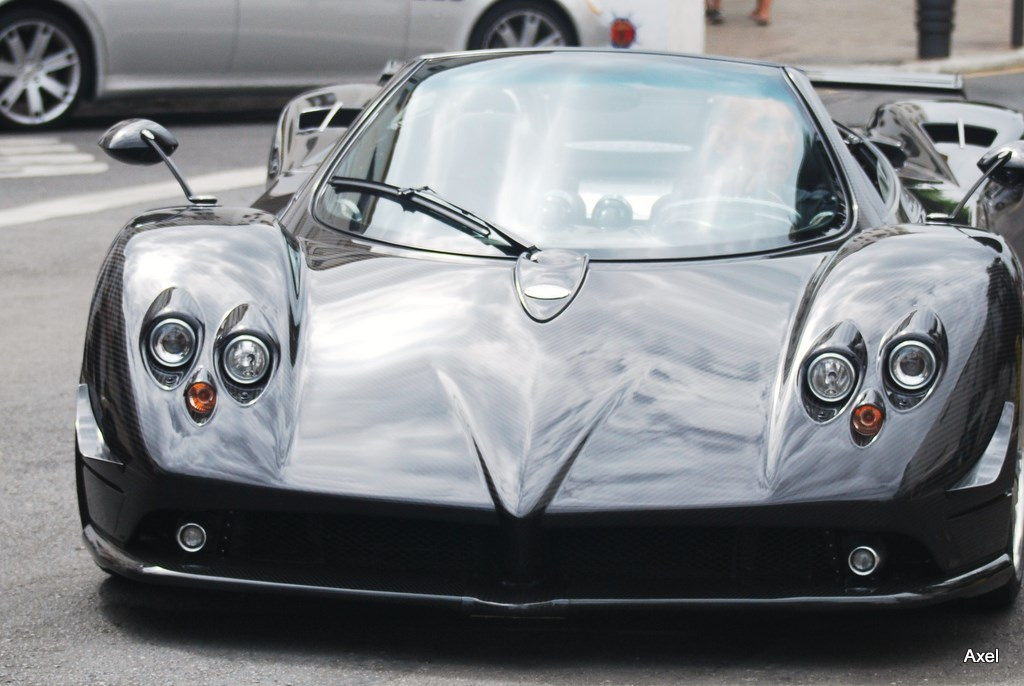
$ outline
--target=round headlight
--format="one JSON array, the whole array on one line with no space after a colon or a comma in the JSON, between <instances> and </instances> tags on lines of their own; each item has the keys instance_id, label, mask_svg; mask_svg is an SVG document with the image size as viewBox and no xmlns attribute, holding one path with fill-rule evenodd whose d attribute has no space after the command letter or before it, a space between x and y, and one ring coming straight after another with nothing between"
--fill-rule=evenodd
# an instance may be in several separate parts
<instances>
[{"instance_id":1,"label":"round headlight","mask_svg":"<svg viewBox=\"0 0 1024 686\"><path fill-rule=\"evenodd\" d=\"M230 379L236 383L244 385L256 383L266 375L270 364L270 355L266 346L260 339L250 335L239 335L234 338L225 346L222 358L224 371Z\"/></svg>"},{"instance_id":2,"label":"round headlight","mask_svg":"<svg viewBox=\"0 0 1024 686\"><path fill-rule=\"evenodd\" d=\"M898 344L891 351L889 355L888 369L892 380L903 389L909 391L918 391L927 387L934 378L937 367L935 355L927 345L919 341L909 340Z\"/></svg>"},{"instance_id":3,"label":"round headlight","mask_svg":"<svg viewBox=\"0 0 1024 686\"><path fill-rule=\"evenodd\" d=\"M149 343L150 351L156 361L161 365L172 368L180 367L187 364L192 358L196 347L196 333L188 323L178 319L169 318L161 321L154 326L149 337Z\"/></svg>"},{"instance_id":4,"label":"round headlight","mask_svg":"<svg viewBox=\"0 0 1024 686\"><path fill-rule=\"evenodd\" d=\"M835 353L823 353L814 358L808 368L808 385L812 393L819 399L826 402L840 402L849 396L853 389L856 381L856 372L852 364L845 356Z\"/></svg>"}]
</instances>

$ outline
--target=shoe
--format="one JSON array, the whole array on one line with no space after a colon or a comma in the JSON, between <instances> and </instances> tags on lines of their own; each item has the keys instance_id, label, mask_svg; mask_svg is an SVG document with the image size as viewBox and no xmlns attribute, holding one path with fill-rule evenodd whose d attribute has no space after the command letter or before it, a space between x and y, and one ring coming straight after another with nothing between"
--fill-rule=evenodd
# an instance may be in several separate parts
<instances>
[{"instance_id":1,"label":"shoe","mask_svg":"<svg viewBox=\"0 0 1024 686\"><path fill-rule=\"evenodd\" d=\"M760 17L755 13L751 13L750 17L758 26L763 27L770 25L770 19Z\"/></svg>"},{"instance_id":2,"label":"shoe","mask_svg":"<svg viewBox=\"0 0 1024 686\"><path fill-rule=\"evenodd\" d=\"M715 9L706 9L705 16L709 23L713 25L720 25L724 23L724 19L720 11Z\"/></svg>"}]
</instances>

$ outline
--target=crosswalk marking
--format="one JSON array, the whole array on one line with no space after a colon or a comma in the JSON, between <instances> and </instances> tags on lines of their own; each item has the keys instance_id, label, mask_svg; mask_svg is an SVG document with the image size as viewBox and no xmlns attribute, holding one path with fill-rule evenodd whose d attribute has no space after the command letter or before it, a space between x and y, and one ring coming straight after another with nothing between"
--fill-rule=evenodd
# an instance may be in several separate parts
<instances>
[{"instance_id":1,"label":"crosswalk marking","mask_svg":"<svg viewBox=\"0 0 1024 686\"><path fill-rule=\"evenodd\" d=\"M174 180L50 199L7 209L0 209L0 227L17 226L41 221L81 215L119 207L146 205L155 201L170 200L178 205L184 204L181 188ZM210 193L248 188L258 191L266 181L266 169L263 165L222 171L198 176L189 179L191 186L201 192Z\"/></svg>"},{"instance_id":2,"label":"crosswalk marking","mask_svg":"<svg viewBox=\"0 0 1024 686\"><path fill-rule=\"evenodd\" d=\"M60 144L60 139L56 137L30 136L0 136L0 147L7 148L11 148L31 146L47 146Z\"/></svg>"},{"instance_id":3,"label":"crosswalk marking","mask_svg":"<svg viewBox=\"0 0 1024 686\"><path fill-rule=\"evenodd\" d=\"M0 136L0 178L22 178L64 176L103 173L110 167L91 154L79 151L75 145L63 141L56 137L32 136Z\"/></svg>"},{"instance_id":4,"label":"crosswalk marking","mask_svg":"<svg viewBox=\"0 0 1024 686\"><path fill-rule=\"evenodd\" d=\"M0 148L4 154L15 155L36 155L66 153L73 153L79 151L75 145L68 143L38 144L20 144L18 145L6 144L0 138Z\"/></svg>"}]
</instances>

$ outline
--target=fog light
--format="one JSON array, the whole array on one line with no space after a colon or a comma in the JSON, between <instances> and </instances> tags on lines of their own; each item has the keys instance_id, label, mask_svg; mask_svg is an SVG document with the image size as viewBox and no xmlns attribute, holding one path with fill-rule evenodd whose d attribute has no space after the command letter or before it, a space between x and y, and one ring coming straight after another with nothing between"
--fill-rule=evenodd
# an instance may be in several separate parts
<instances>
[{"instance_id":1,"label":"fog light","mask_svg":"<svg viewBox=\"0 0 1024 686\"><path fill-rule=\"evenodd\" d=\"M203 527L195 523L186 523L179 528L176 536L179 547L186 552L192 553L200 551L206 545L207 536Z\"/></svg>"},{"instance_id":2,"label":"fog light","mask_svg":"<svg viewBox=\"0 0 1024 686\"><path fill-rule=\"evenodd\" d=\"M866 546L859 546L851 551L848 557L848 564L851 571L858 576L868 576L875 572L880 564L881 560L880 556L873 548Z\"/></svg>"}]
</instances>

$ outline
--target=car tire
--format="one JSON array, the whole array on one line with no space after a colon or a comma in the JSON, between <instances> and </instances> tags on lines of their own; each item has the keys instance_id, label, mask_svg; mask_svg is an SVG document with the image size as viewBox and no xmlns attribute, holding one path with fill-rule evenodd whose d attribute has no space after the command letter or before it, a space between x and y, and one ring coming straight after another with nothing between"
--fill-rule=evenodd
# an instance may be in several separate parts
<instances>
[{"instance_id":1,"label":"car tire","mask_svg":"<svg viewBox=\"0 0 1024 686\"><path fill-rule=\"evenodd\" d=\"M57 15L45 11L25 10L0 14L0 67L6 65L6 70L0 72L0 125L10 129L35 129L57 125L67 120L82 101L93 75L87 43L79 30Z\"/></svg>"},{"instance_id":2,"label":"car tire","mask_svg":"<svg viewBox=\"0 0 1024 686\"><path fill-rule=\"evenodd\" d=\"M517 0L497 4L485 13L477 23L470 37L468 49L514 48L569 46L579 45L576 32L570 21L549 4L532 0Z\"/></svg>"}]
</instances>

